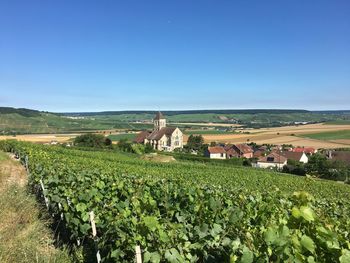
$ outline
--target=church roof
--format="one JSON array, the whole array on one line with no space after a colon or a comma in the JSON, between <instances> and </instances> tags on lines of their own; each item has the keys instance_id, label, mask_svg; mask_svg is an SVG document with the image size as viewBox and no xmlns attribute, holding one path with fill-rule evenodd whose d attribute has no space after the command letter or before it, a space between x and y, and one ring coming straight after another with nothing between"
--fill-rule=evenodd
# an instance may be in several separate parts
<instances>
[{"instance_id":1,"label":"church roof","mask_svg":"<svg viewBox=\"0 0 350 263\"><path fill-rule=\"evenodd\" d=\"M157 113L154 118L154 120L165 119L165 118L161 112L160 111L158 112Z\"/></svg>"},{"instance_id":2,"label":"church roof","mask_svg":"<svg viewBox=\"0 0 350 263\"><path fill-rule=\"evenodd\" d=\"M143 143L145 139L150 140L160 140L164 135L171 136L176 129L176 127L164 127L158 131L156 130L151 132L149 131L141 131L136 137L133 141L136 143Z\"/></svg>"},{"instance_id":3,"label":"church roof","mask_svg":"<svg viewBox=\"0 0 350 263\"><path fill-rule=\"evenodd\" d=\"M133 141L136 143L143 143L145 139L149 136L151 132L147 131L141 131L135 138Z\"/></svg>"},{"instance_id":4,"label":"church roof","mask_svg":"<svg viewBox=\"0 0 350 263\"><path fill-rule=\"evenodd\" d=\"M148 140L157 140L161 139L164 135L171 136L174 131L175 131L176 127L163 127L158 131L156 130L154 131L148 136L147 137Z\"/></svg>"}]
</instances>

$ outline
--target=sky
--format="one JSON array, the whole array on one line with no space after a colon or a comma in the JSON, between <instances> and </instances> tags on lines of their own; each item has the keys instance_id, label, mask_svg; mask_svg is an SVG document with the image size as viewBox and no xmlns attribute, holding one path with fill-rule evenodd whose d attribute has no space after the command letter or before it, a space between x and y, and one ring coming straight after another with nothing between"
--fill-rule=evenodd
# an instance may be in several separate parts
<instances>
[{"instance_id":1,"label":"sky","mask_svg":"<svg viewBox=\"0 0 350 263\"><path fill-rule=\"evenodd\" d=\"M313 110L350 109L350 0L274 0L190 0L129 0L125 1L113 0L64 0L56 1L0 0L0 106L22 107L55 112L121 110L235 109L261 108L306 109Z\"/></svg>"}]
</instances>

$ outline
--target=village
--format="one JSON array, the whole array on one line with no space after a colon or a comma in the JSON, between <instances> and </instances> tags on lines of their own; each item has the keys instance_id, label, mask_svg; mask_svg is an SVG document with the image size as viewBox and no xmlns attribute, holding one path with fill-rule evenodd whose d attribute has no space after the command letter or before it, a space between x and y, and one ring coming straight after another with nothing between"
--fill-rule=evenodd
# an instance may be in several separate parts
<instances>
[{"instance_id":1,"label":"village","mask_svg":"<svg viewBox=\"0 0 350 263\"><path fill-rule=\"evenodd\" d=\"M139 144L150 145L154 151L158 151L171 152L175 151L179 153L187 152L193 155L203 155L203 157L216 160L225 160L237 158L248 160L251 166L256 168L271 169L293 173L293 170L300 165L304 165L308 163L311 156L317 153L324 157L331 162L340 162L350 166L350 151L317 149L312 147L308 147L288 145L258 145L253 142L247 143L232 144L228 143L212 142L208 145L203 144L203 138L200 136L190 136L186 145L184 142L184 136L182 131L177 127L167 127L166 117L159 111L153 119L154 127L152 131L142 131L136 137L133 142ZM199 141L200 146L195 147L191 147L189 141L193 139Z\"/></svg>"}]
</instances>

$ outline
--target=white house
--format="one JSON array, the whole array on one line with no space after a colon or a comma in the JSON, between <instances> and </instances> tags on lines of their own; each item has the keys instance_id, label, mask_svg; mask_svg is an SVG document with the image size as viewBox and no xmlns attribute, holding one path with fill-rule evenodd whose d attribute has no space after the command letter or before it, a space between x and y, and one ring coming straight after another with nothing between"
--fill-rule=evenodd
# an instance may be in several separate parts
<instances>
[{"instance_id":1,"label":"white house","mask_svg":"<svg viewBox=\"0 0 350 263\"><path fill-rule=\"evenodd\" d=\"M226 159L226 150L221 146L214 146L212 147L208 147L208 148L205 153L206 156L212 159Z\"/></svg>"},{"instance_id":2,"label":"white house","mask_svg":"<svg viewBox=\"0 0 350 263\"><path fill-rule=\"evenodd\" d=\"M277 153L273 152L266 156L260 157L257 162L257 163L253 165L254 167L261 168L275 168L282 169L285 164L286 166L287 162L287 158Z\"/></svg>"},{"instance_id":3,"label":"white house","mask_svg":"<svg viewBox=\"0 0 350 263\"><path fill-rule=\"evenodd\" d=\"M306 152L295 152L289 151L285 151L280 154L287 158L287 160L292 160L303 163L308 163L308 156L304 153Z\"/></svg>"},{"instance_id":4,"label":"white house","mask_svg":"<svg viewBox=\"0 0 350 263\"><path fill-rule=\"evenodd\" d=\"M155 150L164 151L172 151L177 148L183 148L183 133L179 128L175 127L166 127L166 119L161 112L158 112L153 120L154 126L153 131L143 131L138 134L134 140L135 143L150 144Z\"/></svg>"}]
</instances>

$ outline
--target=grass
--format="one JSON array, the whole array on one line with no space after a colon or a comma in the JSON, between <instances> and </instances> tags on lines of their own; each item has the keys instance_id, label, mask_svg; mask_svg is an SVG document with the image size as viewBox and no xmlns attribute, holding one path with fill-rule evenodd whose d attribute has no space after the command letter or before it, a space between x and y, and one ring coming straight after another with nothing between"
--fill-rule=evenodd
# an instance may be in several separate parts
<instances>
[{"instance_id":1,"label":"grass","mask_svg":"<svg viewBox=\"0 0 350 263\"><path fill-rule=\"evenodd\" d=\"M350 139L350 130L339 130L341 131L336 131L324 132L307 134L300 135L303 137L314 139L323 140L333 140L346 139Z\"/></svg>"},{"instance_id":2,"label":"grass","mask_svg":"<svg viewBox=\"0 0 350 263\"><path fill-rule=\"evenodd\" d=\"M327 125L350 125L350 120L339 120L335 121L331 121L324 123Z\"/></svg>"},{"instance_id":3,"label":"grass","mask_svg":"<svg viewBox=\"0 0 350 263\"><path fill-rule=\"evenodd\" d=\"M134 139L135 138L137 134L129 133L124 133L126 134L122 134L110 135L107 137L113 141L119 141L123 139L126 139L130 141Z\"/></svg>"},{"instance_id":4,"label":"grass","mask_svg":"<svg viewBox=\"0 0 350 263\"><path fill-rule=\"evenodd\" d=\"M34 196L28 194L24 185L18 182L19 178L25 176L23 169L20 164L12 160L5 154L0 152L0 209L0 262L4 263L45 262L67 263L72 262L66 250L57 249L54 245L54 240L51 232L48 226L50 222L40 217L41 213Z\"/></svg>"}]
</instances>

